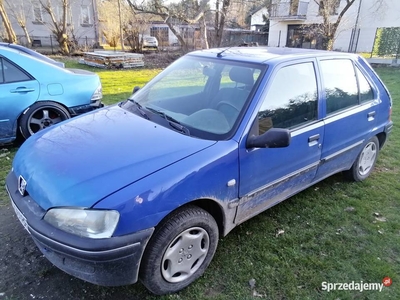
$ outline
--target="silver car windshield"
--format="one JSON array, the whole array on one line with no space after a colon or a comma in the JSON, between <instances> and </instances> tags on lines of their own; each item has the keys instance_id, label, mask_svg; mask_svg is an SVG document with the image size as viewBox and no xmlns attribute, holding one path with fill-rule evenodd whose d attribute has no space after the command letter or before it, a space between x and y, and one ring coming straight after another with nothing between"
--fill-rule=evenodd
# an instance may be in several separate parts
<instances>
[{"instance_id":1,"label":"silver car windshield","mask_svg":"<svg viewBox=\"0 0 400 300\"><path fill-rule=\"evenodd\" d=\"M244 109L254 87L263 70L263 66L248 64L238 64L234 62L208 58L204 58L185 56L171 65L131 97L141 108L146 109L152 114L157 114L167 120L172 121L186 127L191 135L208 138L224 136L233 130Z\"/></svg>"}]
</instances>

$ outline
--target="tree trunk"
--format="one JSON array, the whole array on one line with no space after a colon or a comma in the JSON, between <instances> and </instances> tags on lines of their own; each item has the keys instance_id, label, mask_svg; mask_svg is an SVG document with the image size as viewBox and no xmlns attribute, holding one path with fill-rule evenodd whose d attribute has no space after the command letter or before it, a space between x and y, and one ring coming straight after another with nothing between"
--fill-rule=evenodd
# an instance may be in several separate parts
<instances>
[{"instance_id":1,"label":"tree trunk","mask_svg":"<svg viewBox=\"0 0 400 300\"><path fill-rule=\"evenodd\" d=\"M27 42L27 43L30 47L32 44L32 42L28 31L25 25L21 24L20 23L20 27L23 29Z\"/></svg>"},{"instance_id":2,"label":"tree trunk","mask_svg":"<svg viewBox=\"0 0 400 300\"><path fill-rule=\"evenodd\" d=\"M201 45L202 49L209 49L209 46L207 36L207 30L205 17L203 16L200 21L199 23L200 27L200 31Z\"/></svg>"},{"instance_id":3,"label":"tree trunk","mask_svg":"<svg viewBox=\"0 0 400 300\"><path fill-rule=\"evenodd\" d=\"M326 45L326 49L324 50L327 50L332 51L333 49L334 42L334 38L332 37L327 37Z\"/></svg>"},{"instance_id":4,"label":"tree trunk","mask_svg":"<svg viewBox=\"0 0 400 300\"><path fill-rule=\"evenodd\" d=\"M69 55L70 53L69 47L68 44L68 38L67 34L63 33L64 32L59 32L57 35L57 41L59 45L60 50L63 55Z\"/></svg>"},{"instance_id":5,"label":"tree trunk","mask_svg":"<svg viewBox=\"0 0 400 300\"><path fill-rule=\"evenodd\" d=\"M8 42L11 43L17 43L17 38L15 33L12 27L9 19L4 7L4 4L2 0L0 0L0 14L3 21L4 26L6 30Z\"/></svg>"},{"instance_id":6,"label":"tree trunk","mask_svg":"<svg viewBox=\"0 0 400 300\"><path fill-rule=\"evenodd\" d=\"M219 10L219 0L217 0L216 5L217 3L217 8L215 24L216 25L215 32L215 37L216 37L215 41L215 45L216 47L220 47L222 42L223 33L226 17L230 4L230 0L223 0L222 3L222 7L221 12L217 11Z\"/></svg>"},{"instance_id":7,"label":"tree trunk","mask_svg":"<svg viewBox=\"0 0 400 300\"><path fill-rule=\"evenodd\" d=\"M166 22L169 28L178 39L182 47L182 49L185 53L189 52L189 50L187 44L180 33L174 28L173 24L170 23L169 18L168 18Z\"/></svg>"}]
</instances>

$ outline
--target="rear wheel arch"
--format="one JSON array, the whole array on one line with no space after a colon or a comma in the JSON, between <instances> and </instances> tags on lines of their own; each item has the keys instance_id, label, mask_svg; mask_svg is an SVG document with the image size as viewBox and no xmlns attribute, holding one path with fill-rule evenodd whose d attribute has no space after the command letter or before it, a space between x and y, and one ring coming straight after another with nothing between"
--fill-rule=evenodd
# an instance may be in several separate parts
<instances>
[{"instance_id":1,"label":"rear wheel arch","mask_svg":"<svg viewBox=\"0 0 400 300\"><path fill-rule=\"evenodd\" d=\"M383 149L382 148L386 141L387 136L385 132L382 132L376 135L377 139L378 137L379 145L379 149Z\"/></svg>"},{"instance_id":2,"label":"rear wheel arch","mask_svg":"<svg viewBox=\"0 0 400 300\"><path fill-rule=\"evenodd\" d=\"M26 139L32 134L29 129L27 123L33 110L38 110L47 106L52 109L60 112L63 120L71 118L71 114L69 109L63 104L59 102L50 100L41 100L34 103L28 107L22 112L18 118L17 131L19 131L24 139Z\"/></svg>"}]
</instances>

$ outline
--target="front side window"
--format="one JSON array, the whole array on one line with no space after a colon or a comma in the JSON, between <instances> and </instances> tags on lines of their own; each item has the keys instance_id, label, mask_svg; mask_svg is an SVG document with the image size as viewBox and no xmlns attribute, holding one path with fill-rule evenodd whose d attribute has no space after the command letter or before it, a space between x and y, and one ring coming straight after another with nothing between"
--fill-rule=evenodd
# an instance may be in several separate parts
<instances>
[{"instance_id":1,"label":"front side window","mask_svg":"<svg viewBox=\"0 0 400 300\"><path fill-rule=\"evenodd\" d=\"M347 108L357 105L359 102L357 80L353 64L351 60L343 59L333 59L331 60L324 60L320 62L322 75L324 81L326 100L326 111L328 115Z\"/></svg>"},{"instance_id":2,"label":"front side window","mask_svg":"<svg viewBox=\"0 0 400 300\"><path fill-rule=\"evenodd\" d=\"M314 66L313 62L308 62L284 67L279 70L274 77L271 85L263 102L258 114L259 134L261 134L272 128L286 128L291 129L317 119L317 107L318 97L316 80Z\"/></svg>"},{"instance_id":3,"label":"front side window","mask_svg":"<svg viewBox=\"0 0 400 300\"><path fill-rule=\"evenodd\" d=\"M231 131L239 121L240 117L243 113L252 91L262 71L265 66L249 64L240 64L208 58L183 57L171 65L131 97L132 101L122 104L124 108L129 109L134 105L133 101L139 103L141 108L145 111L152 121L160 122L154 115L188 128L190 135L208 139L217 139L226 138Z\"/></svg>"}]
</instances>

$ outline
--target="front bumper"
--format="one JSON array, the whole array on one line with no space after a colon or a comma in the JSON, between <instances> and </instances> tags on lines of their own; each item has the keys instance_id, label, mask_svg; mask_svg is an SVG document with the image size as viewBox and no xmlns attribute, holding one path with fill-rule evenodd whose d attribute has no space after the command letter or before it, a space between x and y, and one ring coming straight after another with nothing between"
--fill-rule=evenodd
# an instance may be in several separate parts
<instances>
[{"instance_id":1,"label":"front bumper","mask_svg":"<svg viewBox=\"0 0 400 300\"><path fill-rule=\"evenodd\" d=\"M95 284L107 286L115 286L131 284L137 282L140 263L145 247L155 228L151 228L138 232L123 236L113 237L106 239L93 239L76 236L60 230L52 226L43 220L45 212L29 195L23 196L18 191L18 181L14 173L10 172L6 179L6 187L17 215L24 227L28 230L37 246L47 259L57 267L69 274L81 279Z\"/></svg>"}]
</instances>

